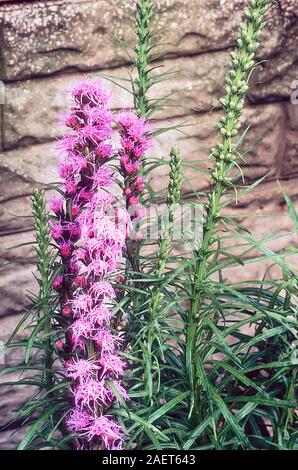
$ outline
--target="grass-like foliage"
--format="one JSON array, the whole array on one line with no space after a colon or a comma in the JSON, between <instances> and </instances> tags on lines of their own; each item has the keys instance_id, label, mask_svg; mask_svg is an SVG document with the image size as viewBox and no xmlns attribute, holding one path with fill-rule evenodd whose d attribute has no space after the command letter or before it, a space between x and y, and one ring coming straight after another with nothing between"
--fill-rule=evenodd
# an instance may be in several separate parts
<instances>
[{"instance_id":1,"label":"grass-like foliage","mask_svg":"<svg viewBox=\"0 0 298 470\"><path fill-rule=\"evenodd\" d=\"M28 431L17 448L21 450L28 448L35 449L43 448L48 445L62 449L65 448L63 439L57 440L55 434L60 425L63 426L63 419L69 405L65 397L65 388L69 386L69 380L65 380L56 367L57 357L55 343L59 335L59 319L57 315L58 301L57 296L52 286L54 280L61 271L61 267L56 262L56 255L51 242L49 223L49 216L46 206L45 192L37 190L32 194L32 212L34 219L35 234L36 270L35 278L39 287L38 294L27 294L32 306L24 315L6 343L6 349L23 350L23 362L2 370L0 375L9 375L13 373L21 373L20 377L15 381L5 381L0 384L4 386L29 386L32 391L32 398L24 403L18 411L17 422L22 422L22 426L28 426ZM69 437L65 437L65 442L69 441Z\"/></svg>"},{"instance_id":2,"label":"grass-like foliage","mask_svg":"<svg viewBox=\"0 0 298 470\"><path fill-rule=\"evenodd\" d=\"M261 240L237 223L236 218L227 215L226 208L235 205L260 183L262 179L247 186L243 182L241 145L246 133L241 130L241 122L251 75L256 65L255 56L261 42L270 0L248 0L248 8L245 12L226 77L226 95L220 101L223 113L218 126L218 141L210 151L210 189L207 194L199 193L184 176L183 154L175 147L169 149L169 182L166 190L155 191L150 183L150 174L166 163L164 156L143 158L138 177L143 206L164 202L166 217L158 213L147 222L141 221L139 229L143 234L155 224L159 229L155 237L140 237L126 242L124 275L118 276L114 310L116 319L112 325L113 333L121 331L123 342L118 352L127 365L122 384L128 392L128 401L111 380L110 386L116 398L110 404L108 412L124 431L123 445L127 449L185 449L214 450L269 449L278 450L297 449L297 405L295 396L297 380L297 274L287 259L296 249L276 254L267 245L275 236L270 234ZM72 449L84 446L84 433L71 433L64 420L74 406L70 396L72 384L63 371L65 355L58 350L66 325L60 314L61 298L53 288L53 282L65 269L51 240L48 226L49 218L43 193L35 191L32 198L33 215L35 219L38 295L29 294L32 305L8 341L7 348L24 348L24 363L3 370L2 375L19 371L23 374L17 383L5 382L10 385L27 384L33 387L33 396L18 412L29 430L18 448L41 448L48 446L59 449ZM152 52L157 45L152 25L158 13L152 0L138 0L135 20L137 43L133 49L135 73L130 79L136 112L144 129L144 119L153 120L155 111L164 103L162 98L149 99L148 91L168 73L158 74L158 57ZM233 284L226 281L226 274L231 267L246 271L247 264L264 262L269 259L280 269L280 279L249 279ZM127 208L136 180L129 175L126 159L118 171L125 180L119 184L128 196ZM191 230L177 238L177 225L189 210ZM285 193L285 198L294 227L298 234L298 217L292 202ZM101 449L108 448L108 442L101 438L87 448ZM183 205L182 182L189 186L187 205ZM24 329L29 332L25 338L18 339ZM126 118L119 121L125 133ZM93 351L88 350L88 360L92 360Z\"/></svg>"}]
</instances>

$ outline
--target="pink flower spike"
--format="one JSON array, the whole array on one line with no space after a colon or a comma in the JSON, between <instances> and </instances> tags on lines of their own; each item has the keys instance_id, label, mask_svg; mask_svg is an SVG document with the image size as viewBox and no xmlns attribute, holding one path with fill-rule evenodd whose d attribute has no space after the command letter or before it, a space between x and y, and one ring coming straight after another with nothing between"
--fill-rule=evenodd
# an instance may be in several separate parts
<instances>
[{"instance_id":1,"label":"pink flower spike","mask_svg":"<svg viewBox=\"0 0 298 470\"><path fill-rule=\"evenodd\" d=\"M72 433L79 434L74 441L77 449L91 449L95 446L100 449L117 450L122 449L124 437L121 427L111 417L104 414L119 394L126 400L127 395L119 380L124 372L125 362L116 354L121 342L120 333L112 331L113 321L113 309L108 306L117 295L111 283L123 267L123 251L131 220L126 204L120 205L119 196L107 190L115 181L113 170L105 165L109 159L117 154L122 158L121 175L128 177L126 186L131 192L125 197L137 199L144 187L143 181L137 181L139 167L138 155L147 146L147 122L132 112L123 112L119 119L121 150L115 150L112 143L114 115L109 108L110 94L104 89L102 81L86 79L74 86L71 91L72 103L69 113L63 116L62 121L71 131L58 144L60 159L59 170L64 190L63 196L54 198L50 206L59 221L50 224L52 236L56 241L64 269L63 274L56 277L53 283L60 295L60 314L64 324L65 344L60 339L56 343L56 349L65 353L67 360L60 354L66 376L70 379L71 404L74 408L65 420L66 427ZM95 441L88 444L86 437ZM111 380L115 388L108 386Z\"/></svg>"}]
</instances>

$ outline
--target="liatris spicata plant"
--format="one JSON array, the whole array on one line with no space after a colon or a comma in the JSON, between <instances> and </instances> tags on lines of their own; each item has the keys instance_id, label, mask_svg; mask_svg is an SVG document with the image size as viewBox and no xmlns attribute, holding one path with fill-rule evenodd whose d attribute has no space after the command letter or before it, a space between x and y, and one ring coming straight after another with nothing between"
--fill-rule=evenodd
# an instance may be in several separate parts
<instances>
[{"instance_id":1,"label":"liatris spicata plant","mask_svg":"<svg viewBox=\"0 0 298 470\"><path fill-rule=\"evenodd\" d=\"M116 295L111 281L120 268L120 263L127 233L127 221L126 210L120 207L116 196L109 191L113 181L111 171L106 163L114 153L111 144L112 122L113 116L108 107L109 97L100 81L78 83L71 91L73 103L70 113L64 117L64 123L72 129L71 133L62 139L59 146L64 151L65 157L60 166L60 174L63 179L65 192L62 197L52 199L51 206L57 220L51 224L51 234L57 244L64 270L52 283L60 295L61 311L65 332L65 344L59 340L58 346L64 359L66 376L74 381L71 390L73 397L73 408L66 420L66 429L79 435L79 445L87 448L118 449L122 447L124 437L122 429L106 411L116 398L115 391L125 400L127 395L120 382L124 372L125 362L116 354L122 341L113 329L113 316L112 303ZM87 438L87 443L80 440L82 436Z\"/></svg>"},{"instance_id":2,"label":"liatris spicata plant","mask_svg":"<svg viewBox=\"0 0 298 470\"><path fill-rule=\"evenodd\" d=\"M154 1L139 0L137 4L136 29L138 40L135 63L137 78L131 81L136 111L125 111L116 117L109 111L109 96L99 81L84 81L72 89L72 109L62 120L72 131L58 144L64 155L59 168L64 187L48 185L60 194L51 200L50 224L43 193L33 192L33 203L36 234L38 296L29 296L34 306L25 315L7 343L7 348L25 348L24 363L4 370L3 374L20 371L23 377L13 385L34 385L38 391L18 410L24 424L32 423L18 449L41 448L104 450L133 449L223 450L232 449L293 449L297 447L297 419L295 395L297 376L297 355L293 348L297 339L297 273L285 260L286 253L273 253L265 244L275 238L272 234L260 241L222 211L255 187L262 179L243 189L241 163L241 143L245 135L238 139L245 100L269 0L250 0L227 78L227 95L221 102L224 112L219 124L221 139L209 153L216 161L210 172L211 184L209 193L198 192L182 173L184 166L177 148L171 150L168 190L154 191L150 184L150 172L166 162L165 158L145 156L153 138L149 119L162 101L149 99L148 92L155 81L152 63L152 24ZM192 206L199 202L205 207L201 246L186 238L184 233L177 240L175 206L181 203L188 184L187 197ZM168 224L157 240L143 240L140 233L131 240L129 228L144 215L141 203L148 204L166 200ZM225 270L269 259L282 271L282 279L248 280L231 283L226 280ZM115 150L111 142L113 119L120 136L120 146ZM297 228L297 215L290 200L286 198L292 218ZM20 339L16 336L25 326L30 332L29 338ZM124 194L124 203L119 208L118 183Z\"/></svg>"}]
</instances>

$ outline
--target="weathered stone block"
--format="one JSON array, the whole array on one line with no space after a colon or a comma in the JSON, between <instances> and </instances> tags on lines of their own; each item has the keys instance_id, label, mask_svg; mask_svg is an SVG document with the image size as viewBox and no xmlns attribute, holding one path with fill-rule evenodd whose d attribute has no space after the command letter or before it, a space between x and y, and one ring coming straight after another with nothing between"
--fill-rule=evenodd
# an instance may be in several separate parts
<instances>
[{"instance_id":1,"label":"weathered stone block","mask_svg":"<svg viewBox=\"0 0 298 470\"><path fill-rule=\"evenodd\" d=\"M135 3L122 0L111 2L107 0L96 1L86 0L75 1L67 0L59 0L48 2L41 1L27 4L2 6L1 11L4 48L2 80L22 79L34 76L43 76L63 71L86 71L112 67L129 62L128 56L119 45L119 40L133 44L135 39L130 28L126 26L129 18L133 12ZM159 42L166 44L163 49L165 54L175 56L194 54L208 51L225 50L233 45L246 2L242 0L222 0L219 8L217 0L190 1L172 0L160 0L156 2L160 12L156 19L155 26L160 32ZM266 56L277 49L279 42L280 32L284 26L278 7L272 9L271 18L272 29L266 36Z\"/></svg>"}]
</instances>

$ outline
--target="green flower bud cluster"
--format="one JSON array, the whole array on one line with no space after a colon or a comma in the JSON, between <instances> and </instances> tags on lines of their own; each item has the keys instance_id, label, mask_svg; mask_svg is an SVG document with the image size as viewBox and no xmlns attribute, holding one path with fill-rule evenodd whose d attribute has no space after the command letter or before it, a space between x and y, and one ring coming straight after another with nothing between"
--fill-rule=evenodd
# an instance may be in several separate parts
<instances>
[{"instance_id":1,"label":"green flower bud cluster","mask_svg":"<svg viewBox=\"0 0 298 470\"><path fill-rule=\"evenodd\" d=\"M174 206L180 202L181 196L182 177L181 174L181 160L180 153L179 149L173 147L170 152L170 171L169 178L168 191L167 204L169 213L168 214L168 221L169 221L167 233L167 237L159 241L159 248L157 254L159 261L156 273L157 278L161 278L163 275L165 266L169 256L168 250L172 239L173 234L174 222Z\"/></svg>"},{"instance_id":2,"label":"green flower bud cluster","mask_svg":"<svg viewBox=\"0 0 298 470\"><path fill-rule=\"evenodd\" d=\"M181 163L180 152L178 148L172 147L170 154L170 170L169 179L168 192L167 205L170 206L174 204L178 204L180 202L182 178L181 173Z\"/></svg>"},{"instance_id":3,"label":"green flower bud cluster","mask_svg":"<svg viewBox=\"0 0 298 470\"><path fill-rule=\"evenodd\" d=\"M134 64L138 72L138 77L135 81L135 106L141 116L146 115L149 109L149 101L147 97L147 92L151 85L150 70L149 65L151 61L152 37L151 26L152 18L154 14L152 0L140 0L137 4L136 22L137 26L136 32L138 39L138 44L135 49L136 55L137 56Z\"/></svg>"},{"instance_id":4,"label":"green flower bud cluster","mask_svg":"<svg viewBox=\"0 0 298 470\"><path fill-rule=\"evenodd\" d=\"M244 107L245 99L248 89L248 81L250 73L255 64L255 54L259 44L258 40L265 24L262 19L267 12L270 0L250 0L250 8L245 12L246 22L240 25L240 33L237 42L237 48L231 55L231 69L228 74L226 81L227 85L226 90L226 96L220 100L220 102L225 112L224 116L219 121L218 127L223 137L223 142L216 145L211 152L211 156L215 158L216 162L212 172L213 181L226 185L230 183L228 175L231 169L234 165L236 146L232 143L241 126L240 120L242 116Z\"/></svg>"},{"instance_id":5,"label":"green flower bud cluster","mask_svg":"<svg viewBox=\"0 0 298 470\"><path fill-rule=\"evenodd\" d=\"M32 206L32 212L35 222L36 251L38 256L37 268L40 275L39 284L40 291L38 296L40 305L38 311L39 318L42 323L40 330L44 331L45 344L44 355L45 381L49 391L52 387L53 376L52 371L52 345L51 338L52 332L51 317L52 307L51 309L52 282L52 254L50 246L51 240L49 222L49 215L47 209L46 200L44 191L38 190L34 190L31 198Z\"/></svg>"},{"instance_id":6,"label":"green flower bud cluster","mask_svg":"<svg viewBox=\"0 0 298 470\"><path fill-rule=\"evenodd\" d=\"M31 198L32 204L32 212L35 222L35 231L36 245L35 249L39 258L38 267L41 277L48 275L49 268L51 265L50 237L49 218L46 206L46 203L44 191L34 190Z\"/></svg>"}]
</instances>

